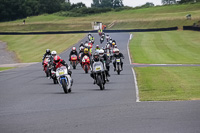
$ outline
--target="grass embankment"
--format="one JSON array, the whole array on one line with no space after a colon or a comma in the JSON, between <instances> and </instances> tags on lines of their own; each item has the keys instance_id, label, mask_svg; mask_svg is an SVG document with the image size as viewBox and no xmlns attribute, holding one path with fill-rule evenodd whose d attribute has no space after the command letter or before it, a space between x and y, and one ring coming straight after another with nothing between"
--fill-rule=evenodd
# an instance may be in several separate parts
<instances>
[{"instance_id":1,"label":"grass embankment","mask_svg":"<svg viewBox=\"0 0 200 133\"><path fill-rule=\"evenodd\" d=\"M0 40L7 42L8 46L8 49L15 52L17 54L18 60L19 58L21 62L40 62L42 59L43 54L45 53L46 49L55 50L58 52L56 53L60 53L62 52L71 46L76 43L83 37L84 37L84 34L62 34L57 35L0 35Z\"/></svg>"},{"instance_id":2,"label":"grass embankment","mask_svg":"<svg viewBox=\"0 0 200 133\"><path fill-rule=\"evenodd\" d=\"M79 30L91 30L92 28L91 22L97 21L102 22L105 24L108 24L116 20L116 24L110 29L135 29L158 28L178 26L180 29L184 25L192 25L196 22L200 20L200 3L195 4L179 5L161 6L148 8L136 9L125 10L117 12L112 11L107 13L97 14L84 17L70 17L58 16L58 13L53 14L49 15L43 15L30 17L26 19L26 23L24 26L22 23L23 19L18 20L9 22L0 23L0 31L56 31ZM186 20L185 16L188 14L192 14L192 20Z\"/></svg>"},{"instance_id":3,"label":"grass embankment","mask_svg":"<svg viewBox=\"0 0 200 133\"><path fill-rule=\"evenodd\" d=\"M142 101L162 101L183 100L200 100L200 67L146 67L142 68L133 68L136 70L138 83L140 99Z\"/></svg>"},{"instance_id":4,"label":"grass embankment","mask_svg":"<svg viewBox=\"0 0 200 133\"><path fill-rule=\"evenodd\" d=\"M0 71L2 71L12 69L16 67L0 67Z\"/></svg>"},{"instance_id":5,"label":"grass embankment","mask_svg":"<svg viewBox=\"0 0 200 133\"><path fill-rule=\"evenodd\" d=\"M199 35L200 37L200 32L188 31L169 31L167 32L158 32L138 33L134 33L134 37L130 43L130 50L134 63L155 64L200 64L200 46L199 44L200 40ZM145 67L143 68L133 68L136 70L137 80L139 88L140 101L153 101L188 100L200 100L200 67Z\"/></svg>"},{"instance_id":6,"label":"grass embankment","mask_svg":"<svg viewBox=\"0 0 200 133\"><path fill-rule=\"evenodd\" d=\"M199 64L200 62L200 44L199 46L200 38L200 32L188 31L169 31L165 32L154 32L138 33L134 33L134 36L130 44L130 51L132 55L133 62L137 63L154 64Z\"/></svg>"}]
</instances>

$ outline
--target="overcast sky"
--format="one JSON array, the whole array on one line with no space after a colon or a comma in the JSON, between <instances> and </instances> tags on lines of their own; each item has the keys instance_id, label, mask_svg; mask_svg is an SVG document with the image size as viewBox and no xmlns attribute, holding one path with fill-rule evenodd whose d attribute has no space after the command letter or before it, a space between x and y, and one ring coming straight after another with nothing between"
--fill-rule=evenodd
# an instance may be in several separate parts
<instances>
[{"instance_id":1,"label":"overcast sky","mask_svg":"<svg viewBox=\"0 0 200 133\"><path fill-rule=\"evenodd\" d=\"M161 5L161 1L163 0L123 0L123 4L126 6L132 6L133 7L140 6L146 3L147 2L151 2L155 4L153 5ZM90 7L93 0L70 0L71 3L75 3L82 2L85 4L86 4L87 7Z\"/></svg>"}]
</instances>

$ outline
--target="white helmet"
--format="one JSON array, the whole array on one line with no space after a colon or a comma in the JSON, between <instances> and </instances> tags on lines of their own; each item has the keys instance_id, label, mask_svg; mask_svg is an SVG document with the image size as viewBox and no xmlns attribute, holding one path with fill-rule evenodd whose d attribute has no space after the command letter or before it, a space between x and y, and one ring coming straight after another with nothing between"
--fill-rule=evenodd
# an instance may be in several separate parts
<instances>
[{"instance_id":1,"label":"white helmet","mask_svg":"<svg viewBox=\"0 0 200 133\"><path fill-rule=\"evenodd\" d=\"M56 51L52 51L51 54L53 57L57 55L57 52Z\"/></svg>"},{"instance_id":2,"label":"white helmet","mask_svg":"<svg viewBox=\"0 0 200 133\"><path fill-rule=\"evenodd\" d=\"M101 49L99 51L99 56L103 57L102 56L104 55L104 51L105 50Z\"/></svg>"}]
</instances>

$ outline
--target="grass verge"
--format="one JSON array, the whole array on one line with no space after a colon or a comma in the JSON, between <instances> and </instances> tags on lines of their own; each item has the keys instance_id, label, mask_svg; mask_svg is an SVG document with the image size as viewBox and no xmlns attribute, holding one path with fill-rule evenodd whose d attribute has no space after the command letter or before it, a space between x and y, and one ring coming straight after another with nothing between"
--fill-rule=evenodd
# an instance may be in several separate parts
<instances>
[{"instance_id":1,"label":"grass verge","mask_svg":"<svg viewBox=\"0 0 200 133\"><path fill-rule=\"evenodd\" d=\"M190 31L169 31L165 32L149 32L133 33L134 37L130 43L130 50L133 62L137 63L158 64L199 64L200 60L200 44L199 46L200 38L200 32Z\"/></svg>"},{"instance_id":2,"label":"grass verge","mask_svg":"<svg viewBox=\"0 0 200 133\"><path fill-rule=\"evenodd\" d=\"M0 22L0 31L8 31L6 32L15 31L25 31L23 32L32 31L56 31L79 30L91 30L92 28L91 22L97 21L102 22L107 25L115 21L116 21L115 25L110 29L134 29L139 28L137 29L172 27L177 26L181 29L183 25L193 25L193 23L197 23L200 19L200 3L195 4L177 5L159 6L147 8L136 9L124 10L117 12L113 11L105 13L90 15L83 17L70 17L58 16L59 13L51 14L46 14L38 16L34 16L26 18L26 25L21 24L24 19L20 19L15 21L7 22ZM192 20L186 20L186 14L192 14Z\"/></svg>"},{"instance_id":3,"label":"grass verge","mask_svg":"<svg viewBox=\"0 0 200 133\"><path fill-rule=\"evenodd\" d=\"M14 69L16 67L0 67L0 71L9 70L10 69Z\"/></svg>"},{"instance_id":4,"label":"grass verge","mask_svg":"<svg viewBox=\"0 0 200 133\"><path fill-rule=\"evenodd\" d=\"M7 42L8 46L8 49L15 52L17 56L18 59L22 62L27 62L25 63L34 62L40 62L42 59L43 54L44 54L46 49L55 50L58 52L56 53L60 53L62 52L71 46L76 43L82 38L84 37L84 34L61 34L57 35L0 35L0 40Z\"/></svg>"},{"instance_id":5,"label":"grass verge","mask_svg":"<svg viewBox=\"0 0 200 133\"><path fill-rule=\"evenodd\" d=\"M200 100L200 81L199 83L200 75L200 67L145 67L141 68L137 67L139 68L134 68L136 72L140 98L141 101L165 101L184 100Z\"/></svg>"}]
</instances>

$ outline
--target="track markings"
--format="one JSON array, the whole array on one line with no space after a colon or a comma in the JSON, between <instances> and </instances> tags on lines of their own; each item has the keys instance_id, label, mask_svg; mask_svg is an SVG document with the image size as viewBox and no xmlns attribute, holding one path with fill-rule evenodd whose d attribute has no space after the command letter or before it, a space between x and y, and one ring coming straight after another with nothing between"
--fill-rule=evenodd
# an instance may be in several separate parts
<instances>
[{"instance_id":1,"label":"track markings","mask_svg":"<svg viewBox=\"0 0 200 133\"><path fill-rule=\"evenodd\" d=\"M134 81L136 92L136 102L140 102L139 97L139 91L137 83L136 75L134 70L133 67L131 68L132 70ZM130 40L131 40L133 36L134 35L130 34L130 37L127 44L127 48L128 54L130 65L132 64L130 55L129 46Z\"/></svg>"}]
</instances>

